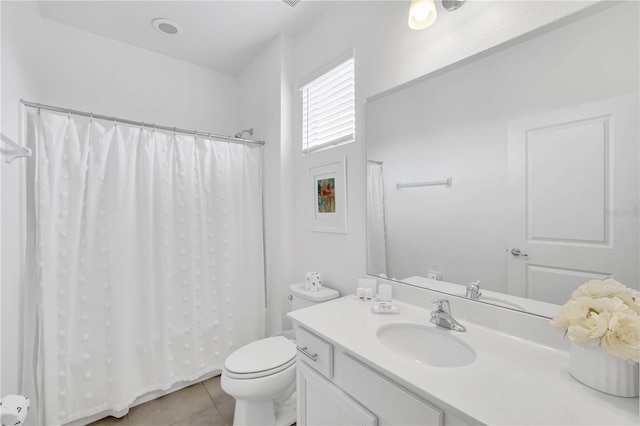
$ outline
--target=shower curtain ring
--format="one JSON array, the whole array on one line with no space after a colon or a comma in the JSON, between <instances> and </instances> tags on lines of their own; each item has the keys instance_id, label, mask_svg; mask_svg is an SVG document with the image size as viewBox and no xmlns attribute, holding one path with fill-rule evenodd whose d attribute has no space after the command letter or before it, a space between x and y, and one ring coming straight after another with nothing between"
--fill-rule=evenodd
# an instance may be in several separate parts
<instances>
[{"instance_id":1,"label":"shower curtain ring","mask_svg":"<svg viewBox=\"0 0 640 426\"><path fill-rule=\"evenodd\" d=\"M153 123L152 126L152 132L155 133L155 123Z\"/></svg>"},{"instance_id":2,"label":"shower curtain ring","mask_svg":"<svg viewBox=\"0 0 640 426\"><path fill-rule=\"evenodd\" d=\"M69 109L68 112L68 118L70 121L71 115L71 109Z\"/></svg>"},{"instance_id":3,"label":"shower curtain ring","mask_svg":"<svg viewBox=\"0 0 640 426\"><path fill-rule=\"evenodd\" d=\"M40 105L41 104L37 103L37 112L39 116L41 111Z\"/></svg>"},{"instance_id":4,"label":"shower curtain ring","mask_svg":"<svg viewBox=\"0 0 640 426\"><path fill-rule=\"evenodd\" d=\"M93 121L93 114L94 113L90 112L90 123L94 122Z\"/></svg>"}]
</instances>

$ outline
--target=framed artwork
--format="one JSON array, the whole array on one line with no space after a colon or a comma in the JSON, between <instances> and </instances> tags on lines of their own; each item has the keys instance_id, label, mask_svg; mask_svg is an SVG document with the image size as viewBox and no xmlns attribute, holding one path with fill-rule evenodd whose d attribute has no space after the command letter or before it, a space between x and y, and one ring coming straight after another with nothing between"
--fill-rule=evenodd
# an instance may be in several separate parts
<instances>
[{"instance_id":1,"label":"framed artwork","mask_svg":"<svg viewBox=\"0 0 640 426\"><path fill-rule=\"evenodd\" d=\"M318 232L347 233L347 206L346 161L346 157L337 161L309 169L310 182L311 204L311 230Z\"/></svg>"}]
</instances>

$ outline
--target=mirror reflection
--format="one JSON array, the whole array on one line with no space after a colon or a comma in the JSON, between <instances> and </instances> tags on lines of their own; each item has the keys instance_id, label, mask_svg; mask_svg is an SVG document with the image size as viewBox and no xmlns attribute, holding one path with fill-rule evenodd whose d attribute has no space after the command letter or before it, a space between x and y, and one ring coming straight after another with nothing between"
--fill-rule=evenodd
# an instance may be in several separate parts
<instances>
[{"instance_id":1,"label":"mirror reflection","mask_svg":"<svg viewBox=\"0 0 640 426\"><path fill-rule=\"evenodd\" d=\"M638 2L600 6L541 31L369 99L367 105L368 200L367 205L367 273L511 308L551 317L576 287L589 279L613 278L638 289L639 267L639 201L638 96L639 57Z\"/></svg>"}]
</instances>

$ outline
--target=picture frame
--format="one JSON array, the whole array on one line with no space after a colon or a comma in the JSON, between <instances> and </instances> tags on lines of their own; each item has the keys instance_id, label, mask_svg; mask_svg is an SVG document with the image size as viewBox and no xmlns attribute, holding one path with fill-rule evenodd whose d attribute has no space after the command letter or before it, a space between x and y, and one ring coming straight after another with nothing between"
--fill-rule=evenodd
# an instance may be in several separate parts
<instances>
[{"instance_id":1,"label":"picture frame","mask_svg":"<svg viewBox=\"0 0 640 426\"><path fill-rule=\"evenodd\" d=\"M347 192L346 169L346 156L337 161L310 168L309 172L311 219L311 230L315 232L340 233L347 234Z\"/></svg>"}]
</instances>

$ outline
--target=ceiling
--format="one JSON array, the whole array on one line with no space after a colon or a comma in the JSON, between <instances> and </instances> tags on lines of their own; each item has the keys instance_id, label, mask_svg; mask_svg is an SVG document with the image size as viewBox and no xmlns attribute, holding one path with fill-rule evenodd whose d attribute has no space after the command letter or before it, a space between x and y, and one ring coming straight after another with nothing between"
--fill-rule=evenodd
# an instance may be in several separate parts
<instances>
[{"instance_id":1,"label":"ceiling","mask_svg":"<svg viewBox=\"0 0 640 426\"><path fill-rule=\"evenodd\" d=\"M191 1L45 1L39 0L41 16L54 21L161 54L179 59L228 74L235 75L242 71L271 40L281 32L292 34L307 25L330 6L330 2L303 0L293 9L279 0ZM171 19L183 27L183 32L176 36L170 36L157 32L150 23L155 18Z\"/></svg>"}]
</instances>

